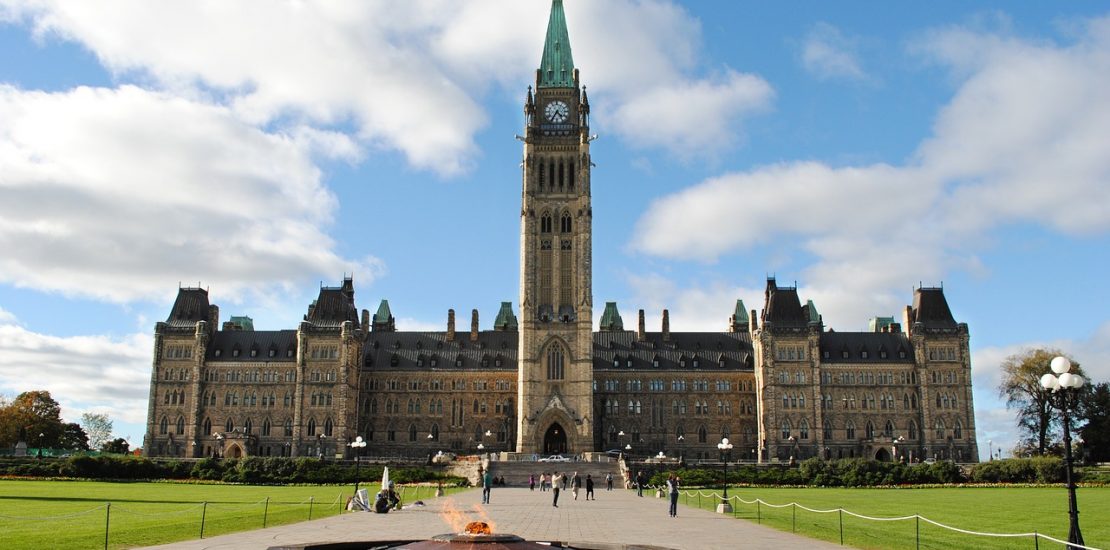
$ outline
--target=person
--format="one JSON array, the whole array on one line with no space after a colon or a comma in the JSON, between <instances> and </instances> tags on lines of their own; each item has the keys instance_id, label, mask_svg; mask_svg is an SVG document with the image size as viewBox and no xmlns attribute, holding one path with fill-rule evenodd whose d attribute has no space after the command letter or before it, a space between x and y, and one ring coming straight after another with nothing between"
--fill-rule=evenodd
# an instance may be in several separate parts
<instances>
[{"instance_id":1,"label":"person","mask_svg":"<svg viewBox=\"0 0 1110 550\"><path fill-rule=\"evenodd\" d=\"M586 481L586 500L596 500L594 493L594 483L592 479L591 474L587 474Z\"/></svg>"},{"instance_id":2,"label":"person","mask_svg":"<svg viewBox=\"0 0 1110 550\"><path fill-rule=\"evenodd\" d=\"M644 486L646 482L646 478L642 471L638 471L636 476L637 496L642 497L643 493Z\"/></svg>"},{"instance_id":3,"label":"person","mask_svg":"<svg viewBox=\"0 0 1110 550\"><path fill-rule=\"evenodd\" d=\"M490 499L490 495L493 482L493 478L490 472L487 470L484 474L483 479L483 483L482 504L489 504Z\"/></svg>"},{"instance_id":4,"label":"person","mask_svg":"<svg viewBox=\"0 0 1110 550\"><path fill-rule=\"evenodd\" d=\"M571 483L573 498L574 496L574 500L577 500L582 483L581 477L579 476L578 472L574 472Z\"/></svg>"},{"instance_id":5,"label":"person","mask_svg":"<svg viewBox=\"0 0 1110 550\"><path fill-rule=\"evenodd\" d=\"M553 507L558 507L557 503L559 497L561 484L562 484L565 476L560 475L556 470L552 478L553 503Z\"/></svg>"},{"instance_id":6,"label":"person","mask_svg":"<svg viewBox=\"0 0 1110 550\"><path fill-rule=\"evenodd\" d=\"M387 490L384 489L379 491L376 495L373 509L375 513L388 513L390 508Z\"/></svg>"},{"instance_id":7,"label":"person","mask_svg":"<svg viewBox=\"0 0 1110 550\"><path fill-rule=\"evenodd\" d=\"M568 488L570 480L569 476L563 474L562 479L562 489L565 490Z\"/></svg>"},{"instance_id":8,"label":"person","mask_svg":"<svg viewBox=\"0 0 1110 550\"><path fill-rule=\"evenodd\" d=\"M607 488L607 491L612 491L613 489L613 477L611 473L607 473L605 477L606 484Z\"/></svg>"},{"instance_id":9,"label":"person","mask_svg":"<svg viewBox=\"0 0 1110 550\"><path fill-rule=\"evenodd\" d=\"M672 518L677 516L677 505L679 493L679 487L680 479L676 474L671 473L667 481L667 489L669 494L670 502L669 514Z\"/></svg>"},{"instance_id":10,"label":"person","mask_svg":"<svg viewBox=\"0 0 1110 550\"><path fill-rule=\"evenodd\" d=\"M529 487L530 491L534 491L535 487L535 474L530 474L529 477Z\"/></svg>"}]
</instances>

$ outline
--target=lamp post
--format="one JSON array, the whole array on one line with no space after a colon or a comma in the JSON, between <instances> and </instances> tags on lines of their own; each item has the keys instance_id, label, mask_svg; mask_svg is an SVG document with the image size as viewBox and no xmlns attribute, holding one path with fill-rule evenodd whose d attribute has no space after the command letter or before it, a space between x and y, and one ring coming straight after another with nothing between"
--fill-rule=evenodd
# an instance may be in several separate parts
<instances>
[{"instance_id":1,"label":"lamp post","mask_svg":"<svg viewBox=\"0 0 1110 550\"><path fill-rule=\"evenodd\" d=\"M38 457L40 460L43 456L43 450L42 448L45 435L42 431L39 435L38 448Z\"/></svg>"},{"instance_id":2,"label":"lamp post","mask_svg":"<svg viewBox=\"0 0 1110 550\"><path fill-rule=\"evenodd\" d=\"M1041 386L1047 390L1051 390L1049 401L1051 405L1061 410L1063 417L1064 440L1066 467L1066 478L1069 502L1069 517L1070 521L1068 538L1069 548L1073 544L1084 545L1078 521L1078 511L1076 497L1076 488L1073 475L1073 461L1071 443L1069 405L1076 398L1077 390L1083 386L1085 381L1081 376L1071 373L1071 362L1065 357L1059 356L1052 359L1050 364L1051 370L1055 373L1045 373L1040 380Z\"/></svg>"},{"instance_id":3,"label":"lamp post","mask_svg":"<svg viewBox=\"0 0 1110 550\"><path fill-rule=\"evenodd\" d=\"M727 479L727 463L726 454L730 456L733 445L726 436L717 445L722 462L725 476L723 487L722 501L717 508L717 513L723 514L732 512L727 491L728 484Z\"/></svg>"},{"instance_id":4,"label":"lamp post","mask_svg":"<svg viewBox=\"0 0 1110 550\"><path fill-rule=\"evenodd\" d=\"M993 441L989 439L988 442L988 459L989 461L993 461Z\"/></svg>"},{"instance_id":5,"label":"lamp post","mask_svg":"<svg viewBox=\"0 0 1110 550\"><path fill-rule=\"evenodd\" d=\"M321 461L325 460L326 455L326 451L325 447L326 443L326 435L322 433L317 436L319 445L318 448L318 456Z\"/></svg>"},{"instance_id":6,"label":"lamp post","mask_svg":"<svg viewBox=\"0 0 1110 550\"><path fill-rule=\"evenodd\" d=\"M360 479L360 456L361 450L368 444L363 440L362 436L357 436L355 440L348 444L353 450L354 448L356 466L355 493L357 497L359 489Z\"/></svg>"},{"instance_id":7,"label":"lamp post","mask_svg":"<svg viewBox=\"0 0 1110 550\"><path fill-rule=\"evenodd\" d=\"M214 449L215 455L216 453L216 458L222 458L222 447L223 435L218 432L214 432L212 435L216 440L216 449Z\"/></svg>"},{"instance_id":8,"label":"lamp post","mask_svg":"<svg viewBox=\"0 0 1110 550\"><path fill-rule=\"evenodd\" d=\"M787 438L790 443L791 452L789 460L790 465L792 466L796 463L795 459L796 453L797 440L795 436L791 435Z\"/></svg>"},{"instance_id":9,"label":"lamp post","mask_svg":"<svg viewBox=\"0 0 1110 550\"><path fill-rule=\"evenodd\" d=\"M684 455L683 451L684 439L684 435L681 434L677 436L677 442L679 447L678 456L680 466L684 466Z\"/></svg>"}]
</instances>

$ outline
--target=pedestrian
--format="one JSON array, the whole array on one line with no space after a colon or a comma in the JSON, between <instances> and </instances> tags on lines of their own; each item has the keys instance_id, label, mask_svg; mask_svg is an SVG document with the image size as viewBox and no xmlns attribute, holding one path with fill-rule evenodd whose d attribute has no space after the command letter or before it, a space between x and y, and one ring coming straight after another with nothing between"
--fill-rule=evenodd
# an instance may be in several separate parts
<instances>
[{"instance_id":1,"label":"pedestrian","mask_svg":"<svg viewBox=\"0 0 1110 550\"><path fill-rule=\"evenodd\" d=\"M535 474L530 474L529 477L529 487L530 491L534 491L535 487Z\"/></svg>"},{"instance_id":2,"label":"pedestrian","mask_svg":"<svg viewBox=\"0 0 1110 550\"><path fill-rule=\"evenodd\" d=\"M573 475L571 483L573 498L574 496L574 500L577 500L582 483L581 477L579 475L577 471Z\"/></svg>"},{"instance_id":3,"label":"pedestrian","mask_svg":"<svg viewBox=\"0 0 1110 550\"><path fill-rule=\"evenodd\" d=\"M590 474L587 474L586 479L586 500L596 500L594 493L594 483Z\"/></svg>"},{"instance_id":4,"label":"pedestrian","mask_svg":"<svg viewBox=\"0 0 1110 550\"><path fill-rule=\"evenodd\" d=\"M569 487L570 480L569 476L563 474L562 479L562 489L565 490Z\"/></svg>"},{"instance_id":5,"label":"pedestrian","mask_svg":"<svg viewBox=\"0 0 1110 550\"><path fill-rule=\"evenodd\" d=\"M484 474L483 479L483 483L482 504L489 504L490 498L491 489L493 484L493 478L490 472L487 470Z\"/></svg>"},{"instance_id":6,"label":"pedestrian","mask_svg":"<svg viewBox=\"0 0 1110 550\"><path fill-rule=\"evenodd\" d=\"M607 491L612 491L613 489L613 477L611 473L607 473L605 477L606 484L607 488Z\"/></svg>"},{"instance_id":7,"label":"pedestrian","mask_svg":"<svg viewBox=\"0 0 1110 550\"><path fill-rule=\"evenodd\" d=\"M669 494L670 502L669 514L672 518L677 516L677 506L679 491L680 478L672 472L667 481L667 489Z\"/></svg>"},{"instance_id":8,"label":"pedestrian","mask_svg":"<svg viewBox=\"0 0 1110 550\"><path fill-rule=\"evenodd\" d=\"M643 493L644 486L646 482L646 478L642 471L638 471L636 476L637 496L642 497Z\"/></svg>"},{"instance_id":9,"label":"pedestrian","mask_svg":"<svg viewBox=\"0 0 1110 550\"><path fill-rule=\"evenodd\" d=\"M552 478L553 504L554 508L559 506L557 504L560 492L560 487L563 481L565 476L560 475L556 470Z\"/></svg>"}]
</instances>

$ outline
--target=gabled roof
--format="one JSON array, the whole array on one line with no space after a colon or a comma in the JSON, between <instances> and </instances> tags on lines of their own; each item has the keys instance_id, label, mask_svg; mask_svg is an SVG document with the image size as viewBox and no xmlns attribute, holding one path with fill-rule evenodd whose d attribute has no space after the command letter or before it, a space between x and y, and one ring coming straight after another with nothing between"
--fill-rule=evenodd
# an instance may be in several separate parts
<instances>
[{"instance_id":1,"label":"gabled roof","mask_svg":"<svg viewBox=\"0 0 1110 550\"><path fill-rule=\"evenodd\" d=\"M913 322L924 324L926 328L956 328L957 324L946 301L942 288L917 288L914 294L914 300L912 308Z\"/></svg>"},{"instance_id":2,"label":"gabled roof","mask_svg":"<svg viewBox=\"0 0 1110 550\"><path fill-rule=\"evenodd\" d=\"M341 287L322 287L317 299L310 308L305 320L317 326L337 326L346 321L352 321L357 327L359 323L358 312L354 302L354 293L352 280L348 278Z\"/></svg>"},{"instance_id":3,"label":"gabled roof","mask_svg":"<svg viewBox=\"0 0 1110 550\"><path fill-rule=\"evenodd\" d=\"M891 333L871 332L837 332L827 331L820 334L821 363L913 363L912 345L907 335L900 332ZM899 357L899 350L906 352L904 357ZM882 351L887 351L887 357L882 357ZM863 357L863 351L867 351L867 358ZM844 352L848 352L848 357L844 358ZM824 356L828 351L828 357Z\"/></svg>"},{"instance_id":4,"label":"gabled roof","mask_svg":"<svg viewBox=\"0 0 1110 550\"><path fill-rule=\"evenodd\" d=\"M752 370L753 359L751 338L747 332L724 333L718 332L671 332L668 340L664 340L661 332L645 332L643 339L638 339L636 331L594 332L594 368L598 370L628 370L628 360L632 361L631 370L643 371L656 370ZM698 359L698 367L693 366L693 359ZM614 359L619 359L619 366L614 366ZM683 357L687 360L686 367L682 366ZM654 366L655 361L659 362L659 367Z\"/></svg>"},{"instance_id":5,"label":"gabled roof","mask_svg":"<svg viewBox=\"0 0 1110 550\"><path fill-rule=\"evenodd\" d=\"M207 360L211 362L227 361L232 362L292 362L296 360L296 346L297 336L295 330L264 331L231 330L214 332L206 353ZM255 357L250 357L250 349L259 351ZM240 356L235 356L233 352L237 348L240 352ZM274 350L274 355L270 357L270 350Z\"/></svg>"},{"instance_id":6,"label":"gabled roof","mask_svg":"<svg viewBox=\"0 0 1110 550\"><path fill-rule=\"evenodd\" d=\"M379 332L371 334L364 349L363 367L367 369L380 370L517 370L517 350L519 333L515 331L480 331L476 343L468 339L448 341L445 332ZM430 364L433 358L437 361L434 367ZM456 364L459 359L462 363L461 367ZM483 361L488 361L488 365L483 365ZM500 360L500 367L496 364Z\"/></svg>"},{"instance_id":7,"label":"gabled roof","mask_svg":"<svg viewBox=\"0 0 1110 550\"><path fill-rule=\"evenodd\" d=\"M199 288L180 288L179 292L167 321L168 325L179 327L190 327L195 326L196 322L208 319L210 307L207 290Z\"/></svg>"},{"instance_id":8,"label":"gabled roof","mask_svg":"<svg viewBox=\"0 0 1110 550\"><path fill-rule=\"evenodd\" d=\"M778 287L774 278L768 278L765 296L766 302L762 320L764 325L770 323L776 327L806 327L810 321L809 316L801 304L796 287Z\"/></svg>"},{"instance_id":9,"label":"gabled roof","mask_svg":"<svg viewBox=\"0 0 1110 550\"><path fill-rule=\"evenodd\" d=\"M539 88L574 87L573 75L574 65L562 0L553 0L550 15L543 53L540 65L540 77L538 83Z\"/></svg>"}]
</instances>

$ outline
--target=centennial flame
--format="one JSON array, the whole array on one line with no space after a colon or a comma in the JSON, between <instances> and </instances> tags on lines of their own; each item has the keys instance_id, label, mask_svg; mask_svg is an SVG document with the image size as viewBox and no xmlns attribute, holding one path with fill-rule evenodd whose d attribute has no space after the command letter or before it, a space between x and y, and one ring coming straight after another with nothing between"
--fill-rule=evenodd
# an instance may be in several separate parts
<instances>
[{"instance_id":1,"label":"centennial flame","mask_svg":"<svg viewBox=\"0 0 1110 550\"><path fill-rule=\"evenodd\" d=\"M466 535L488 535L494 532L495 526L481 506L475 505L469 512L458 509L452 499L445 499L444 506L440 514L444 522L450 525L451 532ZM473 516L478 516L479 521L470 521Z\"/></svg>"}]
</instances>

